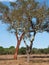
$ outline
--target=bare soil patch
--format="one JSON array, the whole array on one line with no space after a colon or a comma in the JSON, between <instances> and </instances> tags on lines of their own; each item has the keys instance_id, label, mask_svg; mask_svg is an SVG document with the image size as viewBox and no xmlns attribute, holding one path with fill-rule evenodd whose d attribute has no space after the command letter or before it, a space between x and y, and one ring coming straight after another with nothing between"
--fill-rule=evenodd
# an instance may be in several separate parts
<instances>
[{"instance_id":1,"label":"bare soil patch","mask_svg":"<svg viewBox=\"0 0 49 65\"><path fill-rule=\"evenodd\" d=\"M16 60L14 60L13 55L0 55L0 65L49 65L49 54L44 55L46 54L39 54L41 55L37 54L33 54L35 55L30 55L30 62L27 62L27 56L25 55L18 55L18 59Z\"/></svg>"}]
</instances>

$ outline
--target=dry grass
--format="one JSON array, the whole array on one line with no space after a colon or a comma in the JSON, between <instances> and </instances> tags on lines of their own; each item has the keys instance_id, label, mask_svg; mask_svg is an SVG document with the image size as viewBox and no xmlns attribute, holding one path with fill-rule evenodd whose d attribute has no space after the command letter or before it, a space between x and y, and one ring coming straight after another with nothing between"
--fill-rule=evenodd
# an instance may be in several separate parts
<instances>
[{"instance_id":1,"label":"dry grass","mask_svg":"<svg viewBox=\"0 0 49 65\"><path fill-rule=\"evenodd\" d=\"M30 57L30 62L28 64L27 59L25 54L25 56L23 55L18 55L18 59L16 60L13 59L13 55L0 55L0 65L49 65L49 58L40 58L38 56L42 57L41 56L47 57L48 56L49 56L49 55L32 55ZM34 57L37 56L38 58Z\"/></svg>"}]
</instances>

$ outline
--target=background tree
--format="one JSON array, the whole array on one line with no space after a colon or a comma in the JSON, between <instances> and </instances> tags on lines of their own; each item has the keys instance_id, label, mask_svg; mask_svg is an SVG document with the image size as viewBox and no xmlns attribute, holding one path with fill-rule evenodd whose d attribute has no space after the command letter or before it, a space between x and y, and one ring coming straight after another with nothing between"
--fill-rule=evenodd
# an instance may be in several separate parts
<instances>
[{"instance_id":1,"label":"background tree","mask_svg":"<svg viewBox=\"0 0 49 65\"><path fill-rule=\"evenodd\" d=\"M25 47L21 47L20 49L19 47L19 52L17 53L22 54L26 54L26 48Z\"/></svg>"},{"instance_id":2,"label":"background tree","mask_svg":"<svg viewBox=\"0 0 49 65\"><path fill-rule=\"evenodd\" d=\"M12 45L9 49L9 54L14 54L15 52L15 47L13 46Z\"/></svg>"},{"instance_id":3,"label":"background tree","mask_svg":"<svg viewBox=\"0 0 49 65\"><path fill-rule=\"evenodd\" d=\"M0 55L4 54L4 48L0 46Z\"/></svg>"},{"instance_id":4,"label":"background tree","mask_svg":"<svg viewBox=\"0 0 49 65\"><path fill-rule=\"evenodd\" d=\"M32 45L36 34L37 32L41 32L45 31L49 32L49 18L48 20L49 16L48 13L49 13L47 8L46 10L45 4L42 6L40 6L40 4L34 0L16 0L16 2L10 2L10 7L8 7L1 3L0 8L2 10L0 10L2 14L1 17L2 15L2 20L5 24L6 23L10 24L9 27L8 31L9 30L13 29L11 30L14 31L17 39L17 43L16 52L14 56L16 59L17 57L19 46L23 38L25 44L27 47L27 53L31 53L30 52L32 48ZM26 41L28 38L30 42L30 46L29 47L26 43ZM35 21L31 20L34 18L37 20Z\"/></svg>"},{"instance_id":5,"label":"background tree","mask_svg":"<svg viewBox=\"0 0 49 65\"><path fill-rule=\"evenodd\" d=\"M4 55L5 55L8 54L6 55L11 54L9 52L9 48L4 48ZM3 51L2 50L2 52L3 52Z\"/></svg>"}]
</instances>

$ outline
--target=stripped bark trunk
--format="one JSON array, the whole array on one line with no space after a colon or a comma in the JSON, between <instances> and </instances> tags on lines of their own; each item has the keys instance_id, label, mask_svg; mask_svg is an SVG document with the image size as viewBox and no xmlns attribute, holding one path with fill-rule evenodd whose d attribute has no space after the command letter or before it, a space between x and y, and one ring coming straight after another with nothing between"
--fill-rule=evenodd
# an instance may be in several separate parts
<instances>
[{"instance_id":1,"label":"stripped bark trunk","mask_svg":"<svg viewBox=\"0 0 49 65\"><path fill-rule=\"evenodd\" d=\"M30 60L30 55L32 48L33 43L35 36L36 32L34 30L34 34L32 40L30 40L31 44L30 42L30 46L27 45L25 39L24 42L27 48L26 50L27 56L27 62L31 61Z\"/></svg>"},{"instance_id":2,"label":"stripped bark trunk","mask_svg":"<svg viewBox=\"0 0 49 65\"><path fill-rule=\"evenodd\" d=\"M31 61L30 60L30 55L27 51L27 62Z\"/></svg>"},{"instance_id":3,"label":"stripped bark trunk","mask_svg":"<svg viewBox=\"0 0 49 65\"><path fill-rule=\"evenodd\" d=\"M18 38L18 34L16 34L17 42L16 51L15 49L14 59L17 59L17 56L20 44L22 39L23 39L24 33L24 31L20 37L20 39Z\"/></svg>"}]
</instances>

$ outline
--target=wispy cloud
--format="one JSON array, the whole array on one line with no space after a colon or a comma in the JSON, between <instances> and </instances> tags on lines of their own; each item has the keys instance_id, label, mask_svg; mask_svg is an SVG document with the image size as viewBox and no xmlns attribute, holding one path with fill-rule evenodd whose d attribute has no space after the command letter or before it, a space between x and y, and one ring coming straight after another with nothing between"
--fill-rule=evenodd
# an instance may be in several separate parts
<instances>
[{"instance_id":1,"label":"wispy cloud","mask_svg":"<svg viewBox=\"0 0 49 65\"><path fill-rule=\"evenodd\" d=\"M0 2L7 1L5 2L10 2L8 1L13 2L17 0L15 0L0 0Z\"/></svg>"}]
</instances>

